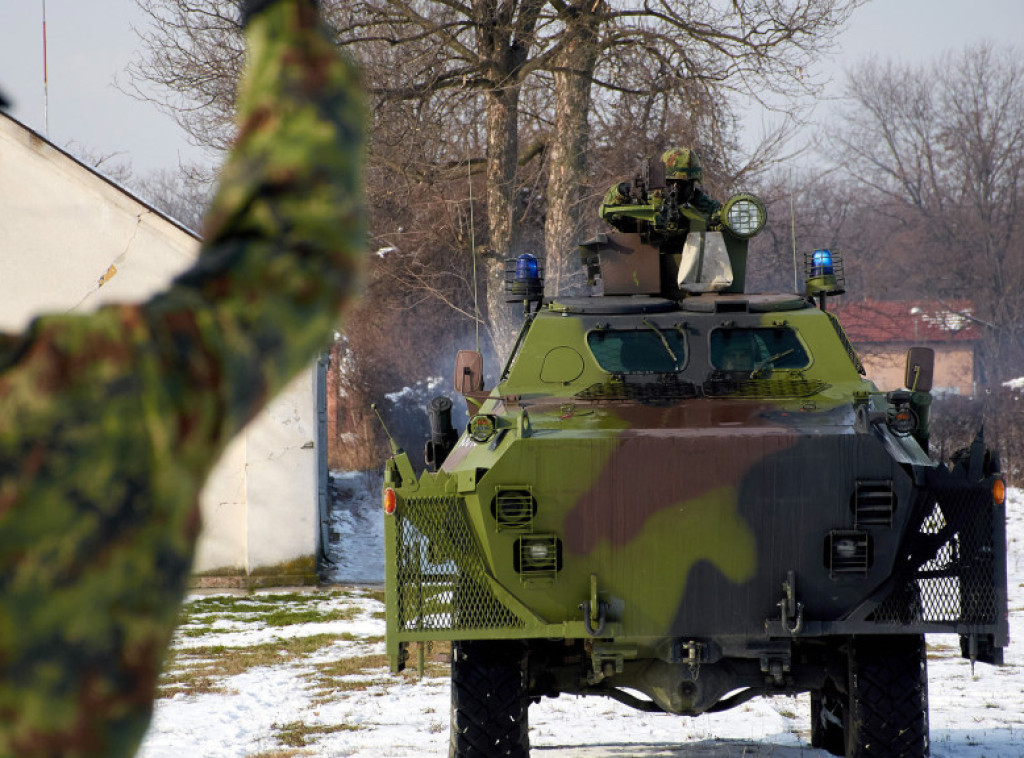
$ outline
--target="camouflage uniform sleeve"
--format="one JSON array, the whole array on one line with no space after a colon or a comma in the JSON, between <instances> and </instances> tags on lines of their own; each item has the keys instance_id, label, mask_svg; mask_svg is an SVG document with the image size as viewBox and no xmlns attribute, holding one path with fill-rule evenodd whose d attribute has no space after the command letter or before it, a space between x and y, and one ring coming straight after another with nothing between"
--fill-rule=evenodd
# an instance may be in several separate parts
<instances>
[{"instance_id":1,"label":"camouflage uniform sleeve","mask_svg":"<svg viewBox=\"0 0 1024 758\"><path fill-rule=\"evenodd\" d=\"M619 215L618 211L621 206L630 204L630 198L621 192L622 183L611 186L604 196L598 212L600 218L620 231L633 231L637 225L635 219Z\"/></svg>"},{"instance_id":2,"label":"camouflage uniform sleeve","mask_svg":"<svg viewBox=\"0 0 1024 758\"><path fill-rule=\"evenodd\" d=\"M338 307L355 293L364 236L360 189L362 118L354 72L337 55L309 0L282 0L259 10L246 30L250 64L239 94L240 138L223 172L198 263L149 303L104 308L95 314L39 318L20 339L0 342L0 756L132 756L148 726L160 663L169 641L190 568L198 526L198 491L225 444L291 376L306 366L337 326Z\"/></svg>"},{"instance_id":3,"label":"camouflage uniform sleeve","mask_svg":"<svg viewBox=\"0 0 1024 758\"><path fill-rule=\"evenodd\" d=\"M695 187L693 196L690 205L703 214L710 216L721 208L722 204L709 196L704 190L699 187Z\"/></svg>"}]
</instances>

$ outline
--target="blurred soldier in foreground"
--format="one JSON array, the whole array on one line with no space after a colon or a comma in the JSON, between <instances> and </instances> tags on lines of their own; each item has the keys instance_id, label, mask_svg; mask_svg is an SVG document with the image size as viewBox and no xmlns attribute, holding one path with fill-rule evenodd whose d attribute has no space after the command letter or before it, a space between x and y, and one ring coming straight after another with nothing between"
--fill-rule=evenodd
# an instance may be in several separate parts
<instances>
[{"instance_id":1,"label":"blurred soldier in foreground","mask_svg":"<svg viewBox=\"0 0 1024 758\"><path fill-rule=\"evenodd\" d=\"M619 231L648 233L660 237L685 237L688 231L700 231L717 225L716 213L722 205L708 196L698 185L702 178L702 169L696 152L690 149L674 147L662 153L660 165L651 161L647 172L638 173L632 185L628 182L619 183L608 190L599 209L600 217ZM655 168L660 176L655 177Z\"/></svg>"},{"instance_id":2,"label":"blurred soldier in foreground","mask_svg":"<svg viewBox=\"0 0 1024 758\"><path fill-rule=\"evenodd\" d=\"M324 347L337 325L339 305L354 296L364 239L361 200L362 113L354 75L321 29L313 0L254 0L244 5L249 64L238 97L239 136L207 220L204 245L196 265L146 304L109 307L93 314L38 318L23 335L0 337L0 756L129 756L135 752L149 724L156 680L183 594L199 529L198 492L225 445L283 385Z\"/></svg>"}]
</instances>

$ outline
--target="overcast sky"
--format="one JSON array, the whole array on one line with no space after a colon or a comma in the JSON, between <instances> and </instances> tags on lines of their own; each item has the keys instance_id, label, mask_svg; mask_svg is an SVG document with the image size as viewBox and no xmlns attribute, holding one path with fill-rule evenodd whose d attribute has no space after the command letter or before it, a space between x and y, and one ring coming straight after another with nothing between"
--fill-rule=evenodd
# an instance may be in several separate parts
<instances>
[{"instance_id":1,"label":"overcast sky","mask_svg":"<svg viewBox=\"0 0 1024 758\"><path fill-rule=\"evenodd\" d=\"M132 28L146 24L146 18L131 0L46 0L48 51L49 107L49 138L62 147L74 142L95 155L119 154L131 162L137 176L162 168L174 169L179 163L208 160L200 150L189 145L183 132L152 104L138 101L115 88L114 78L125 80L124 69L135 55L140 41ZM830 61L824 62L822 72L841 79L843 69L868 58L893 58L911 62L926 62L943 51L986 39L998 44L1013 45L1024 33L1024 0L873 0L855 13ZM39 132L44 132L42 17L43 0L0 0L0 88L14 104L12 115ZM824 118L823 108L815 116Z\"/></svg>"}]
</instances>

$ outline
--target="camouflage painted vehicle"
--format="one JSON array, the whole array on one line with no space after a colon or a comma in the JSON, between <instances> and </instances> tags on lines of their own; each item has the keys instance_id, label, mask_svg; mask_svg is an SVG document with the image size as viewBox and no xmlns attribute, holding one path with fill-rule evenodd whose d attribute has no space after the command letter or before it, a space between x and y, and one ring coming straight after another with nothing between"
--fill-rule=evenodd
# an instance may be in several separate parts
<instances>
[{"instance_id":1,"label":"camouflage painted vehicle","mask_svg":"<svg viewBox=\"0 0 1024 758\"><path fill-rule=\"evenodd\" d=\"M528 756L528 704L563 693L606 696L641 710L691 715L730 709L757 696L810 692L813 746L847 756L923 756L928 754L925 633L958 633L965 658L999 664L1007 641L1004 492L997 459L980 437L948 466L931 461L927 451L931 364L927 349L911 350L907 390L884 393L864 378L861 364L836 317L825 309L826 295L842 290L841 261L828 250L808 255L806 294L748 294L742 291L747 242L764 224L763 204L748 194L729 200L709 224L697 213L682 239L645 231L602 235L582 247L583 264L603 283L603 296L541 300L538 262L522 257L508 273L511 291L526 303L525 325L495 388L484 391L480 355L464 350L457 359L456 384L472 415L461 437L451 428L451 401L441 397L430 404L429 470L417 474L398 448L385 466L388 652L393 671L408 665L412 643L452 640L452 756Z\"/></svg>"}]
</instances>

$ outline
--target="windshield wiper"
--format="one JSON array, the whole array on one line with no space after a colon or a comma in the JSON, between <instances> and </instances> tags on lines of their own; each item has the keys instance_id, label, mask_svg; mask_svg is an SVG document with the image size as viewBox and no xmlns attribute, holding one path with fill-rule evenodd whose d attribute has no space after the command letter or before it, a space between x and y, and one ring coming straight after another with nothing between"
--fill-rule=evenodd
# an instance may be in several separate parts
<instances>
[{"instance_id":1,"label":"windshield wiper","mask_svg":"<svg viewBox=\"0 0 1024 758\"><path fill-rule=\"evenodd\" d=\"M750 379L757 379L770 372L773 368L773 363L778 360L794 352L796 348L791 348L771 356L759 362L751 372L749 376Z\"/></svg>"},{"instance_id":2,"label":"windshield wiper","mask_svg":"<svg viewBox=\"0 0 1024 758\"><path fill-rule=\"evenodd\" d=\"M671 358L673 367L678 369L679 360L674 352L671 348L664 334L657 325L645 318L642 319L642 323L654 331L658 336L665 349Z\"/></svg>"}]
</instances>

